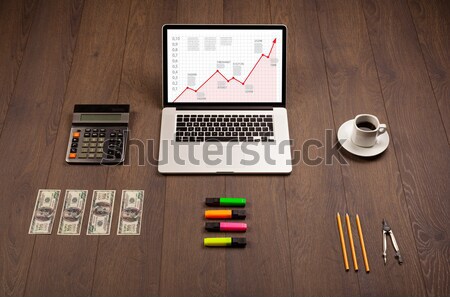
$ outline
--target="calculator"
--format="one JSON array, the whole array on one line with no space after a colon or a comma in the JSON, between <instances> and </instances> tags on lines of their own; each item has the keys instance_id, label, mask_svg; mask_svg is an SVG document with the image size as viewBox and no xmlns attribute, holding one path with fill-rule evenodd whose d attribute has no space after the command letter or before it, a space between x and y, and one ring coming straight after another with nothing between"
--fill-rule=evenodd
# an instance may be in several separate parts
<instances>
[{"instance_id":1,"label":"calculator","mask_svg":"<svg viewBox=\"0 0 450 297\"><path fill-rule=\"evenodd\" d=\"M74 106L73 119L68 144L66 156L66 162L70 164L118 164L123 162L125 158L128 132L129 116L129 112L130 106L125 104L104 105L92 104L78 104Z\"/></svg>"}]
</instances>

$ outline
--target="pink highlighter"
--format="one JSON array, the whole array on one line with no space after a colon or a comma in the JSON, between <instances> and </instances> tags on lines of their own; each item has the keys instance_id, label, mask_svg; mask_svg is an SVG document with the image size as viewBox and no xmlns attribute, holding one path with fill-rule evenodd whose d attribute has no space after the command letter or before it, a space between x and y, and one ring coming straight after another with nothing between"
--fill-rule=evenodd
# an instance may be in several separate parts
<instances>
[{"instance_id":1,"label":"pink highlighter","mask_svg":"<svg viewBox=\"0 0 450 297\"><path fill-rule=\"evenodd\" d=\"M247 225L246 223L226 222L209 222L205 223L205 228L207 231L214 232L245 232L247 229Z\"/></svg>"}]
</instances>

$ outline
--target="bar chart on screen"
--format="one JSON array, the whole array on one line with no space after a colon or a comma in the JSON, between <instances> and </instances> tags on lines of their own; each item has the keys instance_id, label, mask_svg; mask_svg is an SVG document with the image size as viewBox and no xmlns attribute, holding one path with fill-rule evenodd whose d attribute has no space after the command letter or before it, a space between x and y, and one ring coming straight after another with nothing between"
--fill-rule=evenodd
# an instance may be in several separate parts
<instances>
[{"instance_id":1,"label":"bar chart on screen","mask_svg":"<svg viewBox=\"0 0 450 297\"><path fill-rule=\"evenodd\" d=\"M235 31L225 32L208 32L204 34L195 33L171 34L168 39L169 45L168 58L169 84L169 102L178 103L194 103L245 102L281 102L281 65L278 50L281 39L267 32L265 36L256 36L247 32L243 34Z\"/></svg>"}]
</instances>

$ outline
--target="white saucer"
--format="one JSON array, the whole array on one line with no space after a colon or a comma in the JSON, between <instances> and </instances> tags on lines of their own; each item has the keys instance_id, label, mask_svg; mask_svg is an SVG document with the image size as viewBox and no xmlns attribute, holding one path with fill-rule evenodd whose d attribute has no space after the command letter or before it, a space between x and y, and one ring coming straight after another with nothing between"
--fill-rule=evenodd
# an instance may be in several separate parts
<instances>
[{"instance_id":1,"label":"white saucer","mask_svg":"<svg viewBox=\"0 0 450 297\"><path fill-rule=\"evenodd\" d=\"M340 126L337 137L339 142L345 150L355 155L363 157L370 157L375 156L385 151L389 144L389 136L387 131L384 133L378 136L376 144L374 146L367 148L361 147L354 144L351 139L351 135L353 128L353 123L354 119L351 119Z\"/></svg>"}]
</instances>

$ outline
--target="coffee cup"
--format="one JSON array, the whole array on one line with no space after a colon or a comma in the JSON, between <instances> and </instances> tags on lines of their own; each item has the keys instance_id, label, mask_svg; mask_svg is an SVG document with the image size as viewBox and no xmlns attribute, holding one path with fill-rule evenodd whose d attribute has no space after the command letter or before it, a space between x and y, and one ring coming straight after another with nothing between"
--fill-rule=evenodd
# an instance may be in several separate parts
<instances>
[{"instance_id":1,"label":"coffee cup","mask_svg":"<svg viewBox=\"0 0 450 297\"><path fill-rule=\"evenodd\" d=\"M353 124L353 130L351 135L351 139L354 144L361 147L371 147L375 145L377 141L377 137L382 134L385 133L387 128L385 124L381 124L376 116L368 114L360 114L355 117Z\"/></svg>"}]
</instances>

